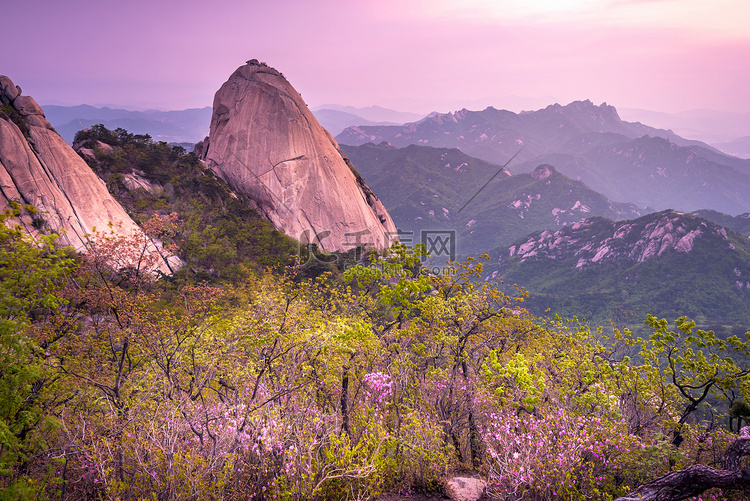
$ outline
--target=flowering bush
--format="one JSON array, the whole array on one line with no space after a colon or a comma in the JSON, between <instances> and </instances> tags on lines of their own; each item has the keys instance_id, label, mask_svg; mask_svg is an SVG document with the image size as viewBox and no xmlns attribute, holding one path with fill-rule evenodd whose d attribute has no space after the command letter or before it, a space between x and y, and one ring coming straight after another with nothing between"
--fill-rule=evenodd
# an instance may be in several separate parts
<instances>
[{"instance_id":1,"label":"flowering bush","mask_svg":"<svg viewBox=\"0 0 750 501\"><path fill-rule=\"evenodd\" d=\"M363 378L363 383L366 385L365 394L368 400L372 401L374 405L380 406L384 405L385 401L392 395L392 383L390 375L380 372L366 374Z\"/></svg>"},{"instance_id":2,"label":"flowering bush","mask_svg":"<svg viewBox=\"0 0 750 501\"><path fill-rule=\"evenodd\" d=\"M546 500L569 499L603 499L605 495L622 495L630 490L628 471L638 454L641 444L637 437L628 434L625 422L606 421L602 418L571 415L562 409L540 417L510 412L500 412L486 417L489 425L481 431L488 447L488 493L499 499L541 499Z\"/></svg>"}]
</instances>

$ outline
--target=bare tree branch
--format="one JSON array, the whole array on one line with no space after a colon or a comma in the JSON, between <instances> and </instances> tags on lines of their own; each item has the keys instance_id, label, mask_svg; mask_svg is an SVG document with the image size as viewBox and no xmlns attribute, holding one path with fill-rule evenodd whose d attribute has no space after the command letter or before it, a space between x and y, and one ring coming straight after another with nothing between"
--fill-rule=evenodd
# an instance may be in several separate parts
<instances>
[{"instance_id":1,"label":"bare tree branch","mask_svg":"<svg viewBox=\"0 0 750 501\"><path fill-rule=\"evenodd\" d=\"M750 426L742 428L739 436L730 446L725 454L724 469L716 469L702 464L694 465L682 470L672 472L638 488L625 496L619 498L615 501L679 501L690 497L699 495L705 491L714 488L719 488L727 490L750 490L750 468L744 468L740 469L741 459L750 454Z\"/></svg>"}]
</instances>

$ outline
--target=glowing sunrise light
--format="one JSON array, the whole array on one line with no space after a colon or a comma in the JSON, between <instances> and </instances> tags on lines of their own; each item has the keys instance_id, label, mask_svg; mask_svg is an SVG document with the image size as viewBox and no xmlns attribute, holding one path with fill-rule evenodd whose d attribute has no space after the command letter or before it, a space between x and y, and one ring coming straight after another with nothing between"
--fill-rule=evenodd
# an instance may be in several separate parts
<instances>
[{"instance_id":1,"label":"glowing sunrise light","mask_svg":"<svg viewBox=\"0 0 750 501\"><path fill-rule=\"evenodd\" d=\"M513 22L536 23L589 23L606 26L617 26L639 28L687 29L698 34L710 34L709 38L728 39L749 39L750 33L746 27L750 19L750 3L746 0L716 0L709 2L702 0L527 0L523 1L499 0L465 0L458 2L447 0L431 0L418 3L421 14L438 18L471 20L483 23Z\"/></svg>"}]
</instances>

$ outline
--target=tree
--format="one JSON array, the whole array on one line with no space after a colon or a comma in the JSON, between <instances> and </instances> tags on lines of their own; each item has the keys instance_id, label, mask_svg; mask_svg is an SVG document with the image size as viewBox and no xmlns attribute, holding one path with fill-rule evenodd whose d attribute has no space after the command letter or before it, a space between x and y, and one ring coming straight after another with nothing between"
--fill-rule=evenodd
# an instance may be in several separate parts
<instances>
[{"instance_id":1,"label":"tree","mask_svg":"<svg viewBox=\"0 0 750 501\"><path fill-rule=\"evenodd\" d=\"M682 316L675 321L676 330L670 330L666 320L649 315L645 323L654 330L649 339L640 341L644 364L641 369L652 375L660 372L662 376L656 381L657 399L666 400L682 399L683 403L672 422L672 444L678 448L683 441L683 428L693 414L697 412L701 404L709 400L721 401L728 390L737 389L746 399L750 390L750 368L740 362L750 356L750 333L746 334L747 340L743 342L736 335L724 340L717 337L713 331L695 330L696 323Z\"/></svg>"},{"instance_id":2,"label":"tree","mask_svg":"<svg viewBox=\"0 0 750 501\"><path fill-rule=\"evenodd\" d=\"M615 501L679 501L698 495L712 488L719 488L723 490L750 490L750 471L746 468L740 469L740 462L742 458L750 454L750 427L744 427L740 432L739 436L730 446L725 453L723 470L700 464L693 465L685 469L671 472L647 484L643 485L625 496L619 498Z\"/></svg>"},{"instance_id":3,"label":"tree","mask_svg":"<svg viewBox=\"0 0 750 501\"><path fill-rule=\"evenodd\" d=\"M19 217L19 208L0 215L0 474L1 498L10 499L25 497L39 488L40 477L34 478L30 471L30 462L34 454L44 453L47 447L45 433L54 424L45 407L45 394L51 375L42 362L44 354L32 328L32 321L44 318L65 302L60 292L66 278L77 266L67 249L56 246L57 235L40 235L34 241L18 226L12 226L13 217Z\"/></svg>"}]
</instances>

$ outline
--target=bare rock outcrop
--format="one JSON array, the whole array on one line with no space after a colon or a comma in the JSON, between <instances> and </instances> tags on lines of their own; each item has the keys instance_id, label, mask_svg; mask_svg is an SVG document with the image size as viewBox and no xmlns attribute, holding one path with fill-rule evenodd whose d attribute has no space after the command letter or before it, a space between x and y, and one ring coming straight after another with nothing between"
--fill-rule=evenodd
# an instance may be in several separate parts
<instances>
[{"instance_id":1,"label":"bare rock outcrop","mask_svg":"<svg viewBox=\"0 0 750 501\"><path fill-rule=\"evenodd\" d=\"M97 231L108 233L112 230L118 235L132 236L142 231L109 192L104 183L48 123L41 108L31 97L20 95L20 89L6 76L0 76L0 100L4 106L0 109L0 211L6 211L14 203L31 206L36 210L33 218L28 215L21 217L20 223L33 236L46 229L61 233L60 242L84 253L91 242L87 236ZM165 272L172 271L169 263L165 262L161 269ZM177 265L177 259L172 257L171 267Z\"/></svg>"},{"instance_id":2,"label":"bare rock outcrop","mask_svg":"<svg viewBox=\"0 0 750 501\"><path fill-rule=\"evenodd\" d=\"M395 241L396 229L390 216L380 201L369 189L339 148L332 136L317 122L300 95L278 71L252 59L236 70L215 95L209 136L196 151L212 170L236 190L250 197L275 226L287 234L304 242L312 242L327 250L346 250L366 243L382 249Z\"/></svg>"}]
</instances>

